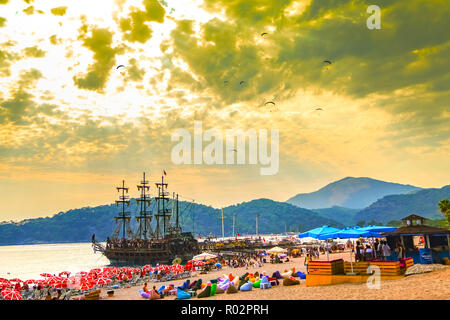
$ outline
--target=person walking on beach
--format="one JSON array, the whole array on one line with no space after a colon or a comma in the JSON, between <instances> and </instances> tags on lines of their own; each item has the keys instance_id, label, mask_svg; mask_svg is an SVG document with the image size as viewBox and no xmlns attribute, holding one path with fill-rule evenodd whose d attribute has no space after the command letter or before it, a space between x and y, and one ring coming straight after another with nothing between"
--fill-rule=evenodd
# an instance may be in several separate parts
<instances>
[{"instance_id":1,"label":"person walking on beach","mask_svg":"<svg viewBox=\"0 0 450 320\"><path fill-rule=\"evenodd\" d=\"M307 254L304 261L304 265L306 266L306 273L308 273L308 266L311 259L311 255L309 254Z\"/></svg>"}]
</instances>

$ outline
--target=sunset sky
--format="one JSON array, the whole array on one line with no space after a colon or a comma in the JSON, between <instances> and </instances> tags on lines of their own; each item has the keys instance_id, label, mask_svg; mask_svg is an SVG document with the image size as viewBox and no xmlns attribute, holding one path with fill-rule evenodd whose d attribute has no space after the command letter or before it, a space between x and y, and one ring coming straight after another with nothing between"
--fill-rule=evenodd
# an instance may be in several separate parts
<instances>
[{"instance_id":1,"label":"sunset sky","mask_svg":"<svg viewBox=\"0 0 450 320\"><path fill-rule=\"evenodd\" d=\"M218 207L264 197L283 202L297 193L314 191L328 183L348 176L372 178L422 187L441 187L450 183L450 7L447 0L298 0L127 0L0 0L0 221L50 216L68 209L112 203L118 194L114 188L125 179L133 197L139 195L136 186L145 170L152 184L151 195L155 194L154 182L166 170L170 191L177 191L182 198ZM278 129L280 134L279 152L280 166L277 175L262 176L259 165L176 165L171 162L172 133L179 128L193 132L194 120L202 121L204 130ZM366 25L368 5L378 5L381 9L381 29L369 30ZM273 100L277 106L264 105Z\"/></svg>"}]
</instances>

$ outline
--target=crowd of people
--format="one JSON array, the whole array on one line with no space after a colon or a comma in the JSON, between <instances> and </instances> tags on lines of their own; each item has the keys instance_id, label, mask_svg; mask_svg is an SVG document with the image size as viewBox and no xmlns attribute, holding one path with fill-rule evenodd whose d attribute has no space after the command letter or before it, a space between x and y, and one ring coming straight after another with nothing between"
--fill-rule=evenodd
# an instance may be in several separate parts
<instances>
[{"instance_id":1,"label":"crowd of people","mask_svg":"<svg viewBox=\"0 0 450 320\"><path fill-rule=\"evenodd\" d=\"M392 254L392 250L386 241L377 239L373 242L364 245L361 241L357 241L354 249L355 257L355 261L369 261L373 259L382 260L389 260ZM398 258L405 258L405 250L401 242L398 241L394 250L397 254Z\"/></svg>"},{"instance_id":2,"label":"crowd of people","mask_svg":"<svg viewBox=\"0 0 450 320\"><path fill-rule=\"evenodd\" d=\"M147 249L151 249L152 242L143 240L144 239L128 239L124 238L118 239L112 239L108 237L106 243L107 250L108 249L125 249L123 248L130 249L139 249L143 248Z\"/></svg>"}]
</instances>

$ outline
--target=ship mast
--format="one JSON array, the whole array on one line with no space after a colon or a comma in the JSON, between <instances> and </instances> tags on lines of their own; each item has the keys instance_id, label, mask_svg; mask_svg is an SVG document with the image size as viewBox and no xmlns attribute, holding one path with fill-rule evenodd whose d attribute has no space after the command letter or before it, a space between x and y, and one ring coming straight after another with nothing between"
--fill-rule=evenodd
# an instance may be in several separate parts
<instances>
[{"instance_id":1,"label":"ship mast","mask_svg":"<svg viewBox=\"0 0 450 320\"><path fill-rule=\"evenodd\" d=\"M170 219L172 210L165 207L169 200L169 193L164 190L168 187L168 183L164 183L164 176L162 176L161 183L155 183L158 189L158 195L156 198L158 211L155 216L157 220L157 226L156 235L157 239L162 238L166 235L166 219ZM161 228L160 220L162 216L163 222L162 220L163 225L162 231Z\"/></svg>"},{"instance_id":2,"label":"ship mast","mask_svg":"<svg viewBox=\"0 0 450 320\"><path fill-rule=\"evenodd\" d=\"M176 227L178 231L179 228L179 202L178 195L177 193L176 202Z\"/></svg>"},{"instance_id":3,"label":"ship mast","mask_svg":"<svg viewBox=\"0 0 450 320\"><path fill-rule=\"evenodd\" d=\"M173 191L172 198L172 215L175 215L176 212L176 218L174 224L173 221L171 225L169 228L169 233L179 233L181 232L181 228L179 226L179 201L178 199L179 195L174 192Z\"/></svg>"},{"instance_id":4,"label":"ship mast","mask_svg":"<svg viewBox=\"0 0 450 320\"><path fill-rule=\"evenodd\" d=\"M117 191L123 193L119 196L119 200L115 201L117 206L121 205L122 209L118 216L114 217L117 225L115 232L113 234L112 238L117 239L120 234L120 230L122 227L122 238L126 238L127 234L132 236L133 235L129 224L131 217L129 212L125 211L125 206L129 207L130 203L129 196L124 194L128 192L129 188L125 186L125 182L123 179L121 187L116 187Z\"/></svg>"},{"instance_id":5,"label":"ship mast","mask_svg":"<svg viewBox=\"0 0 450 320\"><path fill-rule=\"evenodd\" d=\"M140 239L147 239L152 236L152 232L150 224L152 220L152 211L146 209L151 206L151 200L150 195L145 192L150 190L149 181L146 180L145 175L145 171L143 174L143 179L140 185L137 185L138 191L141 191L140 198L136 200L138 208L140 205L140 215L135 217L138 222L139 220L139 226L137 232L137 237Z\"/></svg>"}]
</instances>

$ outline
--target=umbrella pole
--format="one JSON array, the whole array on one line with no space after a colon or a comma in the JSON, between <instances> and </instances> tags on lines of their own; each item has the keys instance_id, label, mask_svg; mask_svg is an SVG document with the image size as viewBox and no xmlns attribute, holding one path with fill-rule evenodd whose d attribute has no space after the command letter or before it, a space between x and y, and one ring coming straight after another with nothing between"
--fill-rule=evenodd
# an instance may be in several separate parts
<instances>
[{"instance_id":1,"label":"umbrella pole","mask_svg":"<svg viewBox=\"0 0 450 320\"><path fill-rule=\"evenodd\" d=\"M351 273L347 275L355 275L353 267L353 260L352 258L354 245L354 241L353 239L352 244L353 244L351 249L350 254L351 269Z\"/></svg>"},{"instance_id":2,"label":"umbrella pole","mask_svg":"<svg viewBox=\"0 0 450 320\"><path fill-rule=\"evenodd\" d=\"M351 265L351 269L352 275L354 273L353 269L352 256L352 250L350 251Z\"/></svg>"}]
</instances>

